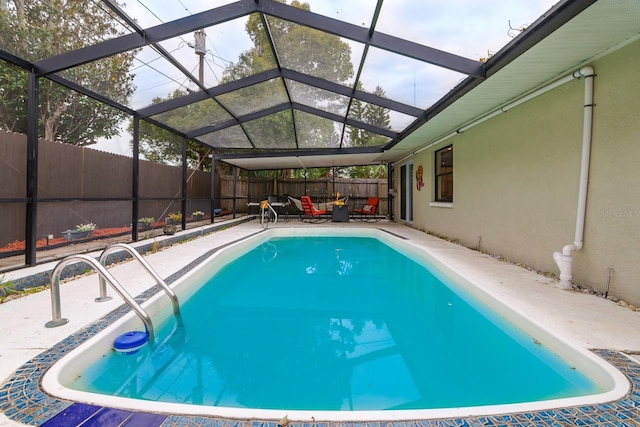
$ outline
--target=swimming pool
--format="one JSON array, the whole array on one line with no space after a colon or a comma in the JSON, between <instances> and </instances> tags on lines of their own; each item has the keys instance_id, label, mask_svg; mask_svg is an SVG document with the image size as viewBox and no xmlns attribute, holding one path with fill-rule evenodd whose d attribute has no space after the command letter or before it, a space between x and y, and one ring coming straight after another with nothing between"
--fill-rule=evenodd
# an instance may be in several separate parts
<instances>
[{"instance_id":1,"label":"swimming pool","mask_svg":"<svg viewBox=\"0 0 640 427\"><path fill-rule=\"evenodd\" d=\"M439 337L439 346L450 337L464 315L457 310L466 300L488 301L498 314L484 313L495 319L505 315L511 319L511 325L502 325L503 330L516 327L527 331L536 339L521 343L537 351L539 341L562 356L580 371L586 373L597 385L597 390L589 390L590 395L578 399L566 398L524 403L516 397L516 404L502 398L497 406L481 400L458 403L441 403L430 406L410 406L406 402L414 400L418 389L423 390L423 386L408 387L409 393L404 395L388 385L380 386L373 384L373 390L366 390L371 384L357 384L351 388L365 389L370 395L392 399L382 403L382 408L393 407L406 409L391 411L379 411L380 407L363 405L359 396L347 408L354 412L327 411L320 408L296 405L288 406L285 399L278 404L255 405L266 409L249 409L226 406L220 407L163 403L160 410L188 414L214 414L232 417L278 419L287 412L290 419L312 420L403 419L424 418L455 414L459 415L503 412L609 400L626 392L624 381L620 381L617 372L589 353L567 346L533 324L513 315L507 307L502 306L433 259L426 260L423 251L407 242L377 230L340 229L336 230L296 230L296 234L311 236L320 234L365 239L375 238L403 253L414 263L431 266L436 274L463 297L455 297L450 290L439 290L445 295L437 301L446 303L440 310L448 311L449 318L440 326L449 332ZM317 294L312 297L302 295L294 305L307 314L317 300L339 295L339 298L330 298L348 305L350 310L360 313L360 320L365 319L360 327L360 333L348 337L357 344L350 358L353 371L391 372L396 383L410 383L405 356L397 350L403 342L409 342L412 327L397 327L411 324L397 321L385 323L385 316L371 316L386 301L390 306L394 302L387 293L381 302L372 302L360 292L358 297L365 300L361 306L353 308L354 301L347 295L339 293L339 289L352 282L351 271L357 268L348 249L343 244L340 251L335 251L331 260L323 258L320 263L330 263L346 281L341 283L336 277L323 279L326 286L319 287L306 280L293 279L303 285L315 286ZM84 371L112 352L111 347L114 338L124 331L137 328L139 322L134 317L120 321L103 334L103 338L92 339L52 368L43 380L43 387L52 394L82 402L94 402L109 406L158 410L158 403L96 394L67 388L74 381L91 383L96 377L95 371ZM223 265L255 248L253 264L275 265L275 260L284 253L285 241L268 239L278 239L291 231L271 230L256 237L235 245L213 256L207 266L190 273L174 287L182 302L199 292L208 275L219 272L224 275ZM270 291L281 286L291 274L290 267L283 271L255 268L260 273L256 276L245 270L232 273L232 279L223 279L226 285L235 278L242 284L263 284L252 292L254 305L266 305L273 311L287 311L285 302L273 297ZM223 350L229 350L228 364L233 364L235 353L240 363L243 355L254 356L267 348L271 353L280 351L281 357L271 359L266 357L263 371L268 373L278 360L285 365L292 363L291 355L303 352L302 348L290 348L296 344L288 341L280 343L280 347L267 347L269 340L253 338L254 342L249 345L239 340ZM483 344L481 337L467 336L467 347L458 347L456 351L440 361L436 371L444 371L444 364L452 364L451 374L473 359L489 358L477 347ZM291 394L309 394L304 390L299 390L295 381L282 388L280 383L287 384L281 373L260 381L271 381L273 394L280 396ZM170 318L170 308L165 306L166 301L159 295L145 306L154 318ZM328 317L345 332L354 331L356 315ZM243 291L219 286L206 298L199 295L197 299L219 299L224 294ZM422 283L411 283L405 278L394 286L406 287L405 292L415 296L416 287L423 288ZM322 265L308 261L304 266L307 275L312 276L323 271ZM266 338L269 329L286 322L259 324L257 328ZM372 287L378 289L375 280L379 275L370 264L366 269L372 274L367 278ZM291 251L315 253L307 241ZM171 360L172 348L168 346L164 349L166 362ZM419 305L425 302L402 300L401 305ZM387 359L391 362L384 368L380 368L381 359ZM489 381L496 375L490 371L482 380ZM235 312L239 318L246 318L246 310ZM429 327L428 322L423 319L419 331ZM203 384L194 383L193 392L197 393ZM507 362L512 363L508 358L496 365L494 371ZM256 375L259 369L254 369L250 376L260 382ZM450 381L457 383L464 381L464 376ZM161 359L155 359L156 367L162 367ZM205 363L197 368L208 372ZM316 384L317 389L327 388L325 384ZM166 332L159 332L159 338L168 336ZM344 398L337 409L344 409ZM453 405L458 409L441 409ZM248 332L251 328L247 326L241 331ZM186 313L189 303L183 303ZM185 324L189 328L189 321L185 316ZM491 366L492 359L484 362ZM178 333L177 340L184 339Z\"/></svg>"}]
</instances>

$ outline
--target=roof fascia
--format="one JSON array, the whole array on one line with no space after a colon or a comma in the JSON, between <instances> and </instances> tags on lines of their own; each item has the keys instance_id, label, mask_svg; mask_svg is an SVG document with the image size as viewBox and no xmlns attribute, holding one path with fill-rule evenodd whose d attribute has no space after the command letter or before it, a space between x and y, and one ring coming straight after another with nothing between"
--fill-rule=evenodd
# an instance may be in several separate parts
<instances>
[{"instance_id":1,"label":"roof fascia","mask_svg":"<svg viewBox=\"0 0 640 427\"><path fill-rule=\"evenodd\" d=\"M520 34L485 62L487 77L493 75L535 45L568 22L596 2L598 0L566 0L558 3L551 8L547 13L535 21Z\"/></svg>"}]
</instances>

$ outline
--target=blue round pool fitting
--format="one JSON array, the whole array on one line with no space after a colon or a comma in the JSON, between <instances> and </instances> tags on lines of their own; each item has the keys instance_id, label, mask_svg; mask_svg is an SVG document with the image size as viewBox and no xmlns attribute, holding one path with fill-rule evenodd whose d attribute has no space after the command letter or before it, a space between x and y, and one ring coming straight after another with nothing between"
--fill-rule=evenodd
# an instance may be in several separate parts
<instances>
[{"instance_id":1,"label":"blue round pool fitting","mask_svg":"<svg viewBox=\"0 0 640 427\"><path fill-rule=\"evenodd\" d=\"M116 338L113 344L114 350L120 353L127 355L131 355L136 353L147 343L148 339L148 334L144 332L140 331L130 331L123 334Z\"/></svg>"}]
</instances>

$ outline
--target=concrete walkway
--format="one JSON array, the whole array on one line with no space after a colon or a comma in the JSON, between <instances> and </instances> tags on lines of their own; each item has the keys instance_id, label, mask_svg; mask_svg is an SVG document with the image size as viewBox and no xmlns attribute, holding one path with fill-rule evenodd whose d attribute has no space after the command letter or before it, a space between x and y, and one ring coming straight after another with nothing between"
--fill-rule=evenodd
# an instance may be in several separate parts
<instances>
[{"instance_id":1,"label":"concrete walkway","mask_svg":"<svg viewBox=\"0 0 640 427\"><path fill-rule=\"evenodd\" d=\"M429 252L498 299L502 300L522 314L562 338L587 349L602 348L622 351L638 359L640 352L640 314L609 300L592 295L558 289L555 280L478 252L442 240L400 224L383 221L370 224L354 222L337 227L378 227L409 239L411 243ZM89 274L67 282L61 288L62 316L69 319L69 324L50 329L43 326L51 319L50 292L44 291L0 304L0 322L3 331L0 341L0 380L10 377L15 370L30 359L76 331L102 317L122 304L122 300L116 296L110 301L99 303L93 301L98 295L97 275ZM144 256L150 265L163 277L171 275L214 248L246 237L263 229L258 221L249 221ZM109 271L118 279L122 279L130 293L135 296L154 285L152 280L135 262L126 262L111 267ZM271 228L311 226L294 220L287 223L277 223ZM1 415L0 425L17 425ZM11 280L11 275L24 274L29 271L7 273L5 280ZM330 223L312 225L312 227L329 227L337 225ZM53 266L38 266L33 269L41 270Z\"/></svg>"}]
</instances>

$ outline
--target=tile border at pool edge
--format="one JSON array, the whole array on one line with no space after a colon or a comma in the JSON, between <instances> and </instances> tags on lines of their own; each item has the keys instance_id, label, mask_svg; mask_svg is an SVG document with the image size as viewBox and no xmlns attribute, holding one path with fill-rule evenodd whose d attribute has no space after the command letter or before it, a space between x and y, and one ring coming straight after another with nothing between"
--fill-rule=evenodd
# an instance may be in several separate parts
<instances>
[{"instance_id":1,"label":"tile border at pool edge","mask_svg":"<svg viewBox=\"0 0 640 427\"><path fill-rule=\"evenodd\" d=\"M524 412L499 415L434 419L415 421L377 421L363 423L369 427L387 426L392 422L394 427L409 427L456 425L485 425L489 426L510 425L531 425L550 426L562 422L577 424L598 426L611 425L636 426L640 425L636 420L640 419L640 364L628 356L613 350L593 350L591 351L616 367L631 381L631 387L629 393L621 399L614 402L570 407L551 410ZM130 311L127 306L123 305L92 324L73 334L37 356L16 370L0 389L0 410L10 419L21 422L41 424L69 407L73 402L49 396L40 389L40 380L48 368L73 349L93 336ZM238 427L275 426L274 422L262 421L243 421L213 417L169 415L162 426L218 425L223 425ZM167 282L172 283L221 248L217 247L211 250L168 278ZM147 300L161 289L156 286L135 297L139 301ZM334 425L362 425L363 422L318 422L318 427ZM312 424L291 422L292 425L309 426Z\"/></svg>"},{"instance_id":2,"label":"tile border at pool edge","mask_svg":"<svg viewBox=\"0 0 640 427\"><path fill-rule=\"evenodd\" d=\"M627 396L614 402L546 410L497 415L434 419L410 421L392 421L393 427L426 427L450 425L515 426L525 425L550 426L556 425L560 422L569 425L618 426L637 426L640 419L640 364L622 353L612 350L594 349L593 352L619 369L630 381L632 386ZM14 375L0 390L0 409L11 419L25 423L42 424L75 403L46 395L40 388L39 380L49 367L79 344L102 330L112 321L128 312L127 306L110 313L111 319L105 318L66 339L36 357L17 370ZM214 417L169 415L163 423L164 427L192 426L208 425L242 427L277 427L273 421L243 420L226 419ZM343 426L356 426L365 424L369 427L388 427L390 422L384 421L365 422L317 422L312 427ZM310 427L311 423L291 422L292 426Z\"/></svg>"}]
</instances>

